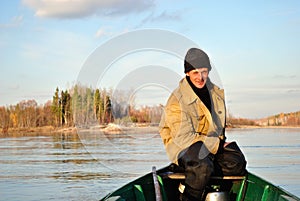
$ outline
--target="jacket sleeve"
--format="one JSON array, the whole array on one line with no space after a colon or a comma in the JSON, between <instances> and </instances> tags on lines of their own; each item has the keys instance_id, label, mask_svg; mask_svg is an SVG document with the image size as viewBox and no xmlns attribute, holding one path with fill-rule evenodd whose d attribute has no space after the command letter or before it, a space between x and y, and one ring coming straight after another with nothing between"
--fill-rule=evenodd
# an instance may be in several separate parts
<instances>
[{"instance_id":1,"label":"jacket sleeve","mask_svg":"<svg viewBox=\"0 0 300 201\"><path fill-rule=\"evenodd\" d=\"M168 102L168 103L165 109L165 126L169 129L170 137L172 138L173 144L174 144L182 149L186 148L187 147L194 143L196 139L196 136L193 130L191 119L189 117L181 108L179 103L176 97L172 96Z\"/></svg>"}]
</instances>

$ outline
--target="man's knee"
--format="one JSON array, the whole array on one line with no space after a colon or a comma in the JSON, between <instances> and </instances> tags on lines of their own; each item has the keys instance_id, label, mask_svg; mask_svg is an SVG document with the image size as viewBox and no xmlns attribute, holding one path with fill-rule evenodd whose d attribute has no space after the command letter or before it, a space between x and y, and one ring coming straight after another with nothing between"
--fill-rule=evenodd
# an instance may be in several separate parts
<instances>
[{"instance_id":1,"label":"man's knee","mask_svg":"<svg viewBox=\"0 0 300 201\"><path fill-rule=\"evenodd\" d=\"M206 157L205 159L200 160L199 159L197 163L186 167L185 171L186 177L185 183L189 185L191 188L199 190L203 190L208 182L214 170L214 165L212 160L210 157Z\"/></svg>"}]
</instances>

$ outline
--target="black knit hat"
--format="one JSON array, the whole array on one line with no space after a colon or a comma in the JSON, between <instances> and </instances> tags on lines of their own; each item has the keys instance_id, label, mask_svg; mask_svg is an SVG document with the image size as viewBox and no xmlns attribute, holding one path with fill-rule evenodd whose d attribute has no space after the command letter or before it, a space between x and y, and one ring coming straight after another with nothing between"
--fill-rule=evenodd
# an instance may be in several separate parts
<instances>
[{"instance_id":1,"label":"black knit hat","mask_svg":"<svg viewBox=\"0 0 300 201\"><path fill-rule=\"evenodd\" d=\"M192 48L188 50L186 56L185 55L184 66L185 70L183 71L186 73L190 71L191 70L198 68L208 68L209 72L211 69L211 67L209 58L207 54L203 51L197 48Z\"/></svg>"}]
</instances>

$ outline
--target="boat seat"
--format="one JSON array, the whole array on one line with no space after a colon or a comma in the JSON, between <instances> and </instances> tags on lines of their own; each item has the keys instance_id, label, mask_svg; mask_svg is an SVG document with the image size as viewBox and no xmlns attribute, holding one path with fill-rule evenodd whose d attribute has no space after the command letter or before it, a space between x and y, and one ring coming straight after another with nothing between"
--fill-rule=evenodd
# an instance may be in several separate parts
<instances>
[{"instance_id":1,"label":"boat seat","mask_svg":"<svg viewBox=\"0 0 300 201\"><path fill-rule=\"evenodd\" d=\"M165 172L165 173L160 174L161 177L166 178L173 179L184 180L185 178L185 177L184 173ZM247 177L243 176L212 176L211 179L214 180L243 180Z\"/></svg>"}]
</instances>

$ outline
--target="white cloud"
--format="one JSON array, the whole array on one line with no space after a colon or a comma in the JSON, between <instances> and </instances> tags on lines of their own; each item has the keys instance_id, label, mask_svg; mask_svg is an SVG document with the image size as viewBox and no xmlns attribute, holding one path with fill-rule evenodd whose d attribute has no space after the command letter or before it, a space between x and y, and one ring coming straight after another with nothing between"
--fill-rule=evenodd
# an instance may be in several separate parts
<instances>
[{"instance_id":1,"label":"white cloud","mask_svg":"<svg viewBox=\"0 0 300 201\"><path fill-rule=\"evenodd\" d=\"M100 27L95 34L96 39L97 38L99 38L107 36L111 37L109 36L119 35L125 33L127 33L129 30L125 28L126 29L116 31L112 29L114 28L111 27Z\"/></svg>"},{"instance_id":2,"label":"white cloud","mask_svg":"<svg viewBox=\"0 0 300 201\"><path fill-rule=\"evenodd\" d=\"M100 27L102 28L99 28L95 35L96 38L100 38L105 36L109 36L113 35L113 33L109 31L108 32L108 28Z\"/></svg>"},{"instance_id":3,"label":"white cloud","mask_svg":"<svg viewBox=\"0 0 300 201\"><path fill-rule=\"evenodd\" d=\"M98 38L99 38L106 35L106 33L104 29L105 28L101 28L96 32L95 36Z\"/></svg>"},{"instance_id":4,"label":"white cloud","mask_svg":"<svg viewBox=\"0 0 300 201\"><path fill-rule=\"evenodd\" d=\"M14 16L8 23L4 24L0 24L0 28L6 28L13 27L17 27L21 25L23 21L23 16Z\"/></svg>"},{"instance_id":5,"label":"white cloud","mask_svg":"<svg viewBox=\"0 0 300 201\"><path fill-rule=\"evenodd\" d=\"M143 23L149 22L153 22L168 21L177 21L177 23L180 19L181 21L181 16L180 12L177 11L177 12L170 13L166 11L164 11L158 15L155 16L154 13L151 13L148 17L143 20Z\"/></svg>"},{"instance_id":6,"label":"white cloud","mask_svg":"<svg viewBox=\"0 0 300 201\"><path fill-rule=\"evenodd\" d=\"M164 10L166 11L162 11L160 14L156 14L154 11L152 12L142 20L140 24L136 26L137 28L142 26L147 23L152 23L167 22L165 21L170 22L170 21L179 22L182 18L182 16L180 11L171 12Z\"/></svg>"},{"instance_id":7,"label":"white cloud","mask_svg":"<svg viewBox=\"0 0 300 201\"><path fill-rule=\"evenodd\" d=\"M145 11L154 6L154 2L145 0L22 0L23 4L35 10L35 14L40 17L59 18L78 18L90 16L94 15L107 16L121 15L131 13L136 13Z\"/></svg>"}]
</instances>

